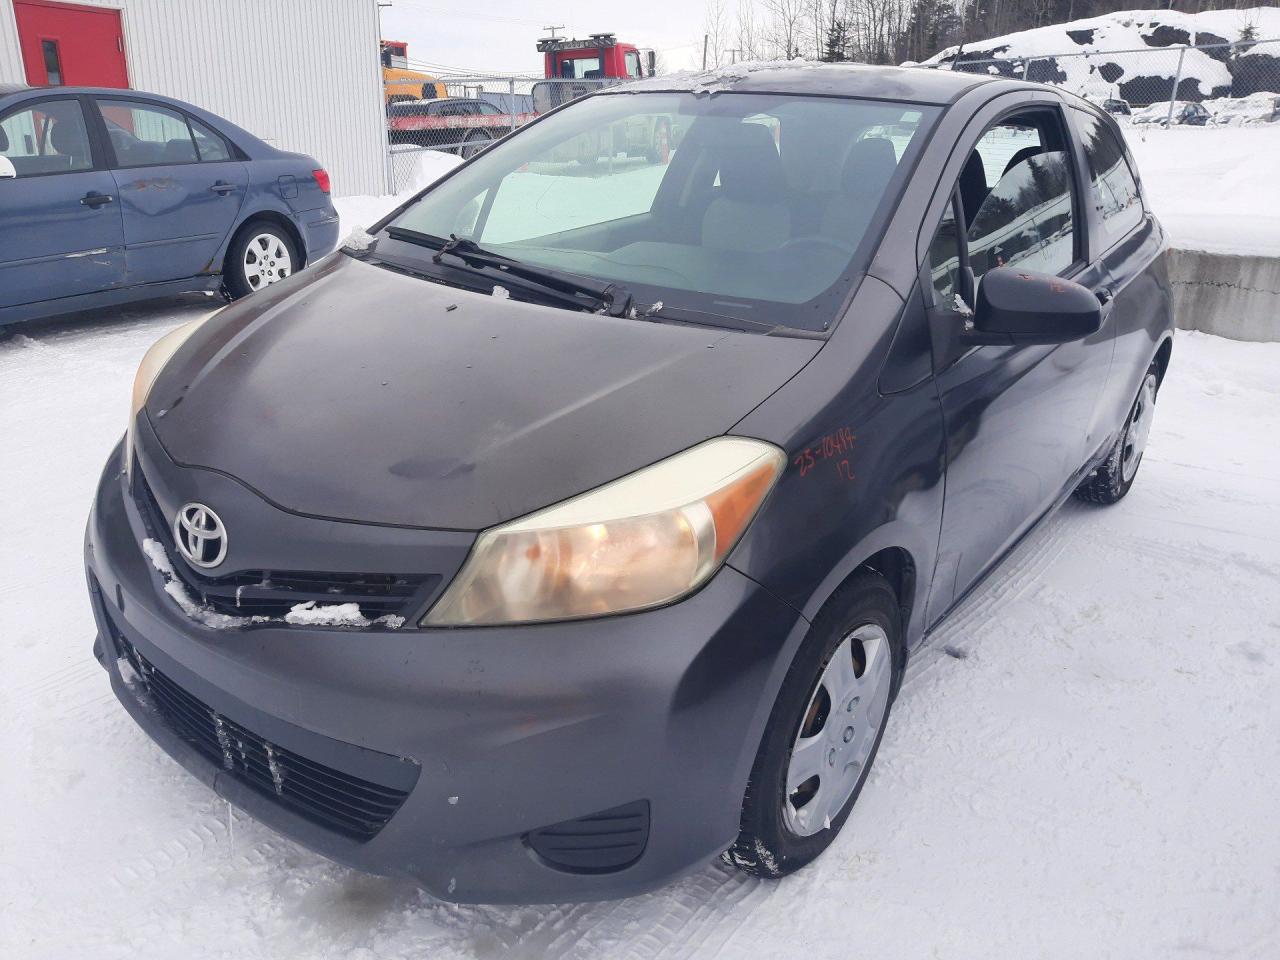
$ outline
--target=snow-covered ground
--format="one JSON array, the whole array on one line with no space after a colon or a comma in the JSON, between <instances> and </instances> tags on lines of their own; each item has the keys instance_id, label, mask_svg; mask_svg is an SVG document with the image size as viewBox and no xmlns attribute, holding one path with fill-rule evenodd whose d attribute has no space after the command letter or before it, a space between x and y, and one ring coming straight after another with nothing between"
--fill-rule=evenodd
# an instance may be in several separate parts
<instances>
[{"instance_id":1,"label":"snow-covered ground","mask_svg":"<svg viewBox=\"0 0 1280 960\"><path fill-rule=\"evenodd\" d=\"M1071 503L1038 530L932 642L916 664L896 707L869 786L837 844L815 866L780 884L760 883L715 863L650 895L615 903L518 908L458 907L434 901L409 882L368 877L324 861L230 809L144 737L115 701L89 650L93 629L81 568L82 530L96 478L124 423L133 371L147 344L209 306L199 298L26 330L0 344L3 470L0 474L0 756L0 806L0 956L7 958L462 958L849 957L921 958L1280 957L1280 446L1280 344L1246 344L1180 333L1143 472L1128 500L1109 510Z\"/></svg>"},{"instance_id":2,"label":"snow-covered ground","mask_svg":"<svg viewBox=\"0 0 1280 960\"><path fill-rule=\"evenodd\" d=\"M1280 123L1245 127L1177 127L1167 129L1138 126L1124 129L1143 181L1149 203L1169 233L1175 247L1221 253L1280 256Z\"/></svg>"}]
</instances>

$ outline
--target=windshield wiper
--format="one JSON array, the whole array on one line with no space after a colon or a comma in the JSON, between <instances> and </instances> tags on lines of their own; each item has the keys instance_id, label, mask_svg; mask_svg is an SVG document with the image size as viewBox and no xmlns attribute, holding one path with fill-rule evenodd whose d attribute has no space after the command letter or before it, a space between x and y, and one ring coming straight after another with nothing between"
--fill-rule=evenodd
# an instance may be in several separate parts
<instances>
[{"instance_id":1,"label":"windshield wiper","mask_svg":"<svg viewBox=\"0 0 1280 960\"><path fill-rule=\"evenodd\" d=\"M585 296L600 307L602 312L612 316L631 316L634 312L633 296L625 286L614 283L597 283L551 269L531 265L484 249L469 239L452 236L447 240L431 234L391 225L386 231L392 238L437 250L431 260L440 265L446 255L455 258L473 270L495 270L504 276L514 277L558 295L565 295L582 308L586 306L577 298Z\"/></svg>"}]
</instances>

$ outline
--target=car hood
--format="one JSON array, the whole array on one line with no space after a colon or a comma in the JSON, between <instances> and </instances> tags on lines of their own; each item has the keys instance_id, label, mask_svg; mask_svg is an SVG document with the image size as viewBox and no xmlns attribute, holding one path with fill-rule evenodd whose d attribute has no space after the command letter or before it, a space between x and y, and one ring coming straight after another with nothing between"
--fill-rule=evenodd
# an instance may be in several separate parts
<instances>
[{"instance_id":1,"label":"car hood","mask_svg":"<svg viewBox=\"0 0 1280 960\"><path fill-rule=\"evenodd\" d=\"M167 453L181 465L213 469L233 476L285 510L336 519L431 528L476 530L506 521L610 481L727 430L803 367L822 345L817 341L605 317L480 295L393 272L338 254L302 274L227 308L188 339L156 380L146 410Z\"/></svg>"}]
</instances>

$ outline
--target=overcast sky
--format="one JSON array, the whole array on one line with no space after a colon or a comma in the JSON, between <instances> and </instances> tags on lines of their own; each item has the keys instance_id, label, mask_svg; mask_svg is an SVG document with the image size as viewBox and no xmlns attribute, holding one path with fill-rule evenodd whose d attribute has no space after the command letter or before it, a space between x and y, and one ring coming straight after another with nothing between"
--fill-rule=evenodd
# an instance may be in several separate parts
<instances>
[{"instance_id":1,"label":"overcast sky","mask_svg":"<svg viewBox=\"0 0 1280 960\"><path fill-rule=\"evenodd\" d=\"M627 3L584 0L433 0L390 0L392 6L381 10L383 38L407 41L410 59L462 70L542 73L542 59L535 46L546 25L564 25L560 35L584 38L591 33L614 32L620 41L659 50L667 70L700 65L704 6L702 0L633 0Z\"/></svg>"}]
</instances>

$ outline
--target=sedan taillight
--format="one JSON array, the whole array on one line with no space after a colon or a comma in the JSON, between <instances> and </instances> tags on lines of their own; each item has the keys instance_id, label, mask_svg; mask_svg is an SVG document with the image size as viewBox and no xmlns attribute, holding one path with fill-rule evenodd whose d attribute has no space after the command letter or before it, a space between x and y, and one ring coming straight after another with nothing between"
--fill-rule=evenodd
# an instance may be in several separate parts
<instances>
[{"instance_id":1,"label":"sedan taillight","mask_svg":"<svg viewBox=\"0 0 1280 960\"><path fill-rule=\"evenodd\" d=\"M322 169L317 169L313 171L313 176L322 192L329 195L331 187L330 177L326 170Z\"/></svg>"}]
</instances>

